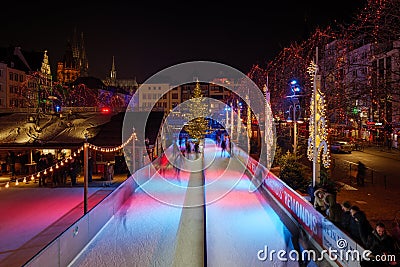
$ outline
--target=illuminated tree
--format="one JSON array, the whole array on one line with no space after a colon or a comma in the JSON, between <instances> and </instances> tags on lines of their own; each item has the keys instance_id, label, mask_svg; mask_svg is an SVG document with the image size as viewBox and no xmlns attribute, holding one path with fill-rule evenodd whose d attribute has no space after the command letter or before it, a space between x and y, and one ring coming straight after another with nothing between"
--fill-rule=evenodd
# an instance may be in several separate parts
<instances>
[{"instance_id":1,"label":"illuminated tree","mask_svg":"<svg viewBox=\"0 0 400 267\"><path fill-rule=\"evenodd\" d=\"M199 82L197 82L195 87L191 98L188 103L187 110L185 116L188 122L184 129L190 136L198 141L204 138L205 134L207 133L208 127L208 121L206 117L208 113L208 106L206 102L205 104L205 99L203 98L201 88Z\"/></svg>"},{"instance_id":2,"label":"illuminated tree","mask_svg":"<svg viewBox=\"0 0 400 267\"><path fill-rule=\"evenodd\" d=\"M323 29L317 27L308 39L301 42L295 42L285 48L273 59L266 63L264 67L255 64L247 75L261 88L265 76L269 78L268 86L271 92L271 101L275 115L282 117L285 110L284 104L288 81L295 77L303 86L303 93L310 97L312 87L307 76L307 64L314 59L316 47L320 50L318 61L321 68L321 92L324 93L327 107L326 117L333 123L345 123L353 119L359 118L360 109L369 110L378 110L380 114L374 114L385 121L388 114L381 114L385 111L391 110L391 106L395 107L395 102L400 100L400 72L400 68L394 68L395 64L382 63L379 67L381 59L388 56L392 57L392 62L400 62L399 55L394 52L399 45L400 29L400 2L396 0L367 0L365 6L356 11L350 23L336 23ZM400 114L400 109L392 110Z\"/></svg>"}]
</instances>

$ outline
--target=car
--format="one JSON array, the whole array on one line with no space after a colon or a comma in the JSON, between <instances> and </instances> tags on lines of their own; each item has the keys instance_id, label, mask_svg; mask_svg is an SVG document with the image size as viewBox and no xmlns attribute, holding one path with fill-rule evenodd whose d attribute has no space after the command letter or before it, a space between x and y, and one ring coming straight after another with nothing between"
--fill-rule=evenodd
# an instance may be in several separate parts
<instances>
[{"instance_id":1,"label":"car","mask_svg":"<svg viewBox=\"0 0 400 267\"><path fill-rule=\"evenodd\" d=\"M346 141L333 141L331 145L330 146L331 152L336 153L352 153L353 147L353 145Z\"/></svg>"}]
</instances>

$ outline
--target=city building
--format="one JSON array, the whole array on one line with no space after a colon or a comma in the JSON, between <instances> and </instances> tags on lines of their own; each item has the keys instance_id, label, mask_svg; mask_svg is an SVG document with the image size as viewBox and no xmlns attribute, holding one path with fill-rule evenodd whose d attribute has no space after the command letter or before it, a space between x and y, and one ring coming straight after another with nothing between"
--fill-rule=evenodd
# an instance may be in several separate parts
<instances>
[{"instance_id":1,"label":"city building","mask_svg":"<svg viewBox=\"0 0 400 267\"><path fill-rule=\"evenodd\" d=\"M397 139L397 133L400 129L400 111L399 92L400 88L399 69L400 59L399 55L400 41L395 41L385 44L374 44L363 35L350 41L335 40L325 46L319 62L323 91L330 92L331 101L328 105L330 123L332 128L336 131L333 135L339 135L351 138L359 138L382 143L391 140Z\"/></svg>"},{"instance_id":2,"label":"city building","mask_svg":"<svg viewBox=\"0 0 400 267\"><path fill-rule=\"evenodd\" d=\"M19 47L10 46L5 48L0 48L0 109L4 112L23 112L29 109L35 109L39 107L43 109L49 108L52 103L52 99L47 97L51 96L52 86L52 79L49 61L47 51L40 52L32 51L24 51Z\"/></svg>"},{"instance_id":3,"label":"city building","mask_svg":"<svg viewBox=\"0 0 400 267\"><path fill-rule=\"evenodd\" d=\"M82 32L79 40L75 30L72 42L67 41L66 48L65 52L61 60L57 62L57 81L63 83L63 84L68 83L75 81L79 77L87 77L89 72L89 66L86 52L84 42L83 34Z\"/></svg>"},{"instance_id":4,"label":"city building","mask_svg":"<svg viewBox=\"0 0 400 267\"><path fill-rule=\"evenodd\" d=\"M136 91L139 86L137 82L135 77L132 79L125 79L117 78L117 73L115 65L115 59L113 56L112 63L112 64L110 72L110 76L103 80L102 81L106 86L118 88L126 92L129 92L130 95L133 95Z\"/></svg>"}]
</instances>

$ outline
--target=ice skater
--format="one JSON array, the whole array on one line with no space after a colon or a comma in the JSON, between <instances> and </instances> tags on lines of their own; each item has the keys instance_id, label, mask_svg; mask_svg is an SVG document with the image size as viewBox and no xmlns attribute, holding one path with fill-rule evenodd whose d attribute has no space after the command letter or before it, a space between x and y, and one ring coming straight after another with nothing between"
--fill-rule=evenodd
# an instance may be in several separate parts
<instances>
[{"instance_id":1,"label":"ice skater","mask_svg":"<svg viewBox=\"0 0 400 267\"><path fill-rule=\"evenodd\" d=\"M225 157L226 148L226 144L225 140L222 140L221 143L221 157Z\"/></svg>"},{"instance_id":2,"label":"ice skater","mask_svg":"<svg viewBox=\"0 0 400 267\"><path fill-rule=\"evenodd\" d=\"M175 173L175 177L180 184L181 182L180 177L180 173L181 169L183 166L184 160L183 162L183 157L181 153L177 153L179 154L175 157L174 163L173 166L174 164Z\"/></svg>"}]
</instances>

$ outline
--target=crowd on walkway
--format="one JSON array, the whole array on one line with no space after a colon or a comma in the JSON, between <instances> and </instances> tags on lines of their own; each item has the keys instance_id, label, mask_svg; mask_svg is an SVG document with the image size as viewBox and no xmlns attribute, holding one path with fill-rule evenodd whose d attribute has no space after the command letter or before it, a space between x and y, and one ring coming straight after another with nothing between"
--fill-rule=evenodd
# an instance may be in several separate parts
<instances>
[{"instance_id":1,"label":"crowd on walkway","mask_svg":"<svg viewBox=\"0 0 400 267\"><path fill-rule=\"evenodd\" d=\"M316 210L318 211L364 248L371 251L372 253L371 257L380 257L383 255L394 255L394 258L384 262L380 265L376 262L372 265L368 262L363 262L362 266L396 266L400 265L400 232L399 221L395 221L394 226L391 232L387 231L387 226L382 222L378 222L373 227L370 223L364 211L358 206L346 201L342 203L337 203L335 194L322 187L315 190L311 200Z\"/></svg>"}]
</instances>

